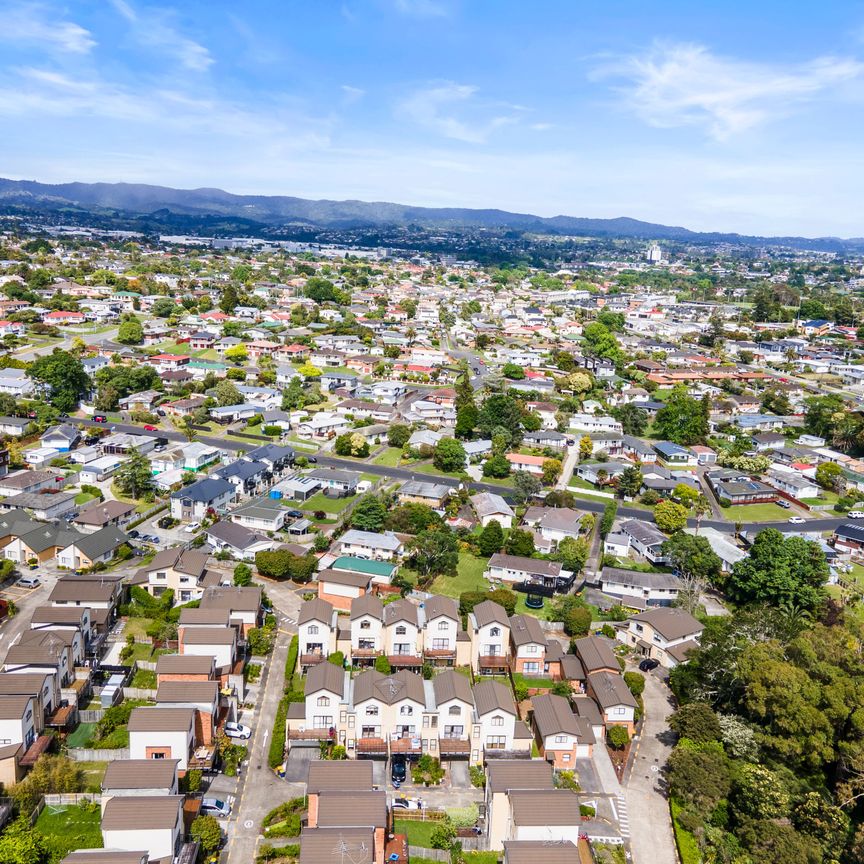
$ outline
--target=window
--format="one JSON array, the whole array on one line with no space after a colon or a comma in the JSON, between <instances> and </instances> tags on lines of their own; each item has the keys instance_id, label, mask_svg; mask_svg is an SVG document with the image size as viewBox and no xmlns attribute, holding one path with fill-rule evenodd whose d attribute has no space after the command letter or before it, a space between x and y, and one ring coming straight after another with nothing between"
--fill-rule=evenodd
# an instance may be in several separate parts
<instances>
[{"instance_id":1,"label":"window","mask_svg":"<svg viewBox=\"0 0 864 864\"><path fill-rule=\"evenodd\" d=\"M487 749L496 750L503 750L506 746L506 736L488 736L485 745Z\"/></svg>"},{"instance_id":2,"label":"window","mask_svg":"<svg viewBox=\"0 0 864 864\"><path fill-rule=\"evenodd\" d=\"M538 646L533 644L526 646L526 652L529 654L536 654L538 651Z\"/></svg>"},{"instance_id":3,"label":"window","mask_svg":"<svg viewBox=\"0 0 864 864\"><path fill-rule=\"evenodd\" d=\"M567 739L568 738L564 735L557 735L555 738L555 743L560 744L566 743Z\"/></svg>"},{"instance_id":4,"label":"window","mask_svg":"<svg viewBox=\"0 0 864 864\"><path fill-rule=\"evenodd\" d=\"M568 753L564 753L561 757L563 762L569 762L570 760L570 754Z\"/></svg>"},{"instance_id":5,"label":"window","mask_svg":"<svg viewBox=\"0 0 864 864\"><path fill-rule=\"evenodd\" d=\"M404 656L412 654L410 643L394 643L394 655Z\"/></svg>"},{"instance_id":6,"label":"window","mask_svg":"<svg viewBox=\"0 0 864 864\"><path fill-rule=\"evenodd\" d=\"M614 714L619 715L623 715L626 713L626 709L621 707L614 709Z\"/></svg>"},{"instance_id":7,"label":"window","mask_svg":"<svg viewBox=\"0 0 864 864\"><path fill-rule=\"evenodd\" d=\"M449 647L449 640L446 638L434 638L432 646L434 650L447 650Z\"/></svg>"},{"instance_id":8,"label":"window","mask_svg":"<svg viewBox=\"0 0 864 864\"><path fill-rule=\"evenodd\" d=\"M330 702L329 697L325 696L320 696L317 700L317 706L322 707L329 706Z\"/></svg>"},{"instance_id":9,"label":"window","mask_svg":"<svg viewBox=\"0 0 864 864\"><path fill-rule=\"evenodd\" d=\"M379 712L379 709L377 705L369 705L366 709L366 716L378 716Z\"/></svg>"},{"instance_id":10,"label":"window","mask_svg":"<svg viewBox=\"0 0 864 864\"><path fill-rule=\"evenodd\" d=\"M459 738L463 737L464 730L464 726L460 725L445 725L443 735L444 738Z\"/></svg>"},{"instance_id":11,"label":"window","mask_svg":"<svg viewBox=\"0 0 864 864\"><path fill-rule=\"evenodd\" d=\"M449 623L447 620L443 620L439 622L438 626L438 630L441 631L445 631L449 629Z\"/></svg>"},{"instance_id":12,"label":"window","mask_svg":"<svg viewBox=\"0 0 864 864\"><path fill-rule=\"evenodd\" d=\"M400 708L400 715L406 716L413 715L413 707L409 705L405 705Z\"/></svg>"},{"instance_id":13,"label":"window","mask_svg":"<svg viewBox=\"0 0 864 864\"><path fill-rule=\"evenodd\" d=\"M395 631L396 635L405 635L407 631L406 627L404 625L400 625L395 628Z\"/></svg>"},{"instance_id":14,"label":"window","mask_svg":"<svg viewBox=\"0 0 864 864\"><path fill-rule=\"evenodd\" d=\"M449 716L461 716L461 709L459 705L454 705L449 708Z\"/></svg>"},{"instance_id":15,"label":"window","mask_svg":"<svg viewBox=\"0 0 864 864\"><path fill-rule=\"evenodd\" d=\"M539 662L525 662L523 668L524 674L535 674L539 672Z\"/></svg>"},{"instance_id":16,"label":"window","mask_svg":"<svg viewBox=\"0 0 864 864\"><path fill-rule=\"evenodd\" d=\"M151 754L151 758L154 759L165 759L166 754L165 753L165 752L160 751L156 751Z\"/></svg>"},{"instance_id":17,"label":"window","mask_svg":"<svg viewBox=\"0 0 864 864\"><path fill-rule=\"evenodd\" d=\"M360 629L367 630L371 628L371 622L367 620L364 620L360 622Z\"/></svg>"},{"instance_id":18,"label":"window","mask_svg":"<svg viewBox=\"0 0 864 864\"><path fill-rule=\"evenodd\" d=\"M498 627L493 627L490 631L490 636L493 637L499 637L501 634L501 629Z\"/></svg>"},{"instance_id":19,"label":"window","mask_svg":"<svg viewBox=\"0 0 864 864\"><path fill-rule=\"evenodd\" d=\"M317 729L328 729L333 726L333 720L332 716L323 715L313 716L313 727Z\"/></svg>"},{"instance_id":20,"label":"window","mask_svg":"<svg viewBox=\"0 0 864 864\"><path fill-rule=\"evenodd\" d=\"M317 635L319 631L319 630L318 626L313 624L314 625L310 625L307 629L307 634L312 635Z\"/></svg>"},{"instance_id":21,"label":"window","mask_svg":"<svg viewBox=\"0 0 864 864\"><path fill-rule=\"evenodd\" d=\"M500 727L504 725L504 721L503 717L499 716L493 716L491 719L491 726L496 727Z\"/></svg>"}]
</instances>

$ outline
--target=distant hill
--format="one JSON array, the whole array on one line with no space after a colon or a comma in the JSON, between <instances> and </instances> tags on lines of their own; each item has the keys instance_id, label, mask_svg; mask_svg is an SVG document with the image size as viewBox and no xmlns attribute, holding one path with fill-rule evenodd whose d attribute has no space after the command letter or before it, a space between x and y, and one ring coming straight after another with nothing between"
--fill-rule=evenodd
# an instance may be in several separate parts
<instances>
[{"instance_id":1,"label":"distant hill","mask_svg":"<svg viewBox=\"0 0 864 864\"><path fill-rule=\"evenodd\" d=\"M491 229L611 238L616 237L672 240L699 243L727 242L742 245L792 246L797 248L835 251L863 249L864 239L780 237L758 237L733 234L694 232L682 227L661 225L624 217L609 219L581 218L561 215L549 218L494 209L432 208L381 202L314 200L285 196L237 195L218 189L203 188L187 190L141 184L81 183L49 184L0 178L0 209L20 208L45 213L85 211L97 215L172 215L197 219L213 225L214 217L232 224L252 226L305 225L318 228L349 229L382 226L416 225L428 228L467 229Z\"/></svg>"}]
</instances>

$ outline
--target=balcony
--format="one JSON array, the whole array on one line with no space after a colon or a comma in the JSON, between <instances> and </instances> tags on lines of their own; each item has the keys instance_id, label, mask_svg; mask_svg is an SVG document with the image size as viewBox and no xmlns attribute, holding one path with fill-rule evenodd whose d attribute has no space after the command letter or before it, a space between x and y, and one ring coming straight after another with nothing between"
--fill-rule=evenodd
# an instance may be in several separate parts
<instances>
[{"instance_id":1,"label":"balcony","mask_svg":"<svg viewBox=\"0 0 864 864\"><path fill-rule=\"evenodd\" d=\"M356 752L358 756L382 756L386 757L388 753L388 746L386 740L379 738L361 738L357 740Z\"/></svg>"},{"instance_id":2,"label":"balcony","mask_svg":"<svg viewBox=\"0 0 864 864\"><path fill-rule=\"evenodd\" d=\"M208 746L200 745L195 748L188 761L188 766L189 770L199 770L206 771L210 770L214 767L216 759L216 750L215 746Z\"/></svg>"},{"instance_id":3,"label":"balcony","mask_svg":"<svg viewBox=\"0 0 864 864\"><path fill-rule=\"evenodd\" d=\"M459 737L445 737L441 736L438 743L439 749L439 754L441 758L454 757L467 757L470 753L470 739Z\"/></svg>"},{"instance_id":4,"label":"balcony","mask_svg":"<svg viewBox=\"0 0 864 864\"><path fill-rule=\"evenodd\" d=\"M319 741L326 740L331 740L335 735L335 730L331 735L331 730L327 728L316 728L318 729L288 730L288 739L297 741L310 740L315 740Z\"/></svg>"},{"instance_id":5,"label":"balcony","mask_svg":"<svg viewBox=\"0 0 864 864\"><path fill-rule=\"evenodd\" d=\"M456 656L456 652L455 648L451 649L450 648L438 649L424 649L424 658L434 663L439 663L449 661L454 661Z\"/></svg>"},{"instance_id":6,"label":"balcony","mask_svg":"<svg viewBox=\"0 0 864 864\"><path fill-rule=\"evenodd\" d=\"M489 671L496 670L507 671L509 667L507 656L503 655L481 655L478 659L479 665L481 672L485 670Z\"/></svg>"},{"instance_id":7,"label":"balcony","mask_svg":"<svg viewBox=\"0 0 864 864\"><path fill-rule=\"evenodd\" d=\"M300 655L300 664L304 667L308 667L316 665L322 662L326 659L322 652L315 652L311 653Z\"/></svg>"},{"instance_id":8,"label":"balcony","mask_svg":"<svg viewBox=\"0 0 864 864\"><path fill-rule=\"evenodd\" d=\"M396 669L407 668L416 668L422 666L423 660L422 656L411 654L395 654L393 655L388 655L388 660L392 668Z\"/></svg>"},{"instance_id":9,"label":"balcony","mask_svg":"<svg viewBox=\"0 0 864 864\"><path fill-rule=\"evenodd\" d=\"M395 737L390 739L390 754L417 755L422 754L422 743L420 738L416 736L407 736L403 737Z\"/></svg>"}]
</instances>

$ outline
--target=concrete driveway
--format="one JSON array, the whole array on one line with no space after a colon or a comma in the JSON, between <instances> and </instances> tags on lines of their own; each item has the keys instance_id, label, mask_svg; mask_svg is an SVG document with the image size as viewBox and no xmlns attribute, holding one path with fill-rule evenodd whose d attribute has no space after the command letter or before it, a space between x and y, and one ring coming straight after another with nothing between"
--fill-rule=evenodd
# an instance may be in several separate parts
<instances>
[{"instance_id":1,"label":"concrete driveway","mask_svg":"<svg viewBox=\"0 0 864 864\"><path fill-rule=\"evenodd\" d=\"M286 772L285 781L306 783L310 762L320 760L320 751L316 744L316 747L293 747L289 752L286 762Z\"/></svg>"},{"instance_id":2,"label":"concrete driveway","mask_svg":"<svg viewBox=\"0 0 864 864\"><path fill-rule=\"evenodd\" d=\"M672 749L674 737L665 720L674 710L669 689L656 675L645 675L646 686L643 695L645 707L645 719L630 775L627 781L624 796L628 819L633 864L674 864L677 860L668 802L662 782L662 770Z\"/></svg>"},{"instance_id":3,"label":"concrete driveway","mask_svg":"<svg viewBox=\"0 0 864 864\"><path fill-rule=\"evenodd\" d=\"M451 760L449 763L449 777L451 787L458 788L472 788L470 780L469 765L467 761L457 760Z\"/></svg>"}]
</instances>

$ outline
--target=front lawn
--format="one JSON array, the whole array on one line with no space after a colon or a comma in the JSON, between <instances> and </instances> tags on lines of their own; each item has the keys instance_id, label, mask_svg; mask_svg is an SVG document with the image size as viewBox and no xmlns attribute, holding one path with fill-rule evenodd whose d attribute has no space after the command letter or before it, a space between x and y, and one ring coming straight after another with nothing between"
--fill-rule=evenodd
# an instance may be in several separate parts
<instances>
[{"instance_id":1,"label":"front lawn","mask_svg":"<svg viewBox=\"0 0 864 864\"><path fill-rule=\"evenodd\" d=\"M463 552L459 554L459 559L456 576L441 575L435 578L430 589L431 593L446 595L458 599L461 594L466 591L484 591L489 589L489 583L483 576L488 564L487 559L478 558L471 554Z\"/></svg>"},{"instance_id":2,"label":"front lawn","mask_svg":"<svg viewBox=\"0 0 864 864\"><path fill-rule=\"evenodd\" d=\"M374 464L389 467L398 467L401 461L401 456L402 452L400 448L389 447L372 460Z\"/></svg>"},{"instance_id":3,"label":"front lawn","mask_svg":"<svg viewBox=\"0 0 864 864\"><path fill-rule=\"evenodd\" d=\"M91 493L85 492L79 492L75 497L75 504L79 506L83 505L96 498L96 496Z\"/></svg>"},{"instance_id":4,"label":"front lawn","mask_svg":"<svg viewBox=\"0 0 864 864\"><path fill-rule=\"evenodd\" d=\"M321 511L331 514L340 514L353 499L351 498L329 498L321 493L317 493L304 502L284 502L295 508L310 512Z\"/></svg>"},{"instance_id":5,"label":"front lawn","mask_svg":"<svg viewBox=\"0 0 864 864\"><path fill-rule=\"evenodd\" d=\"M431 834L437 824L437 820L406 820L397 818L394 823L395 833L407 835L409 845L417 846L427 848L433 848L431 842Z\"/></svg>"},{"instance_id":6,"label":"front lawn","mask_svg":"<svg viewBox=\"0 0 864 864\"><path fill-rule=\"evenodd\" d=\"M100 826L101 811L98 803L69 806L45 806L36 821L35 829L46 838L51 851L51 860L60 860L73 850L93 848L104 848Z\"/></svg>"},{"instance_id":7,"label":"front lawn","mask_svg":"<svg viewBox=\"0 0 864 864\"><path fill-rule=\"evenodd\" d=\"M732 522L786 521L789 517L790 511L770 502L758 504L729 506L720 508L724 517Z\"/></svg>"}]
</instances>

